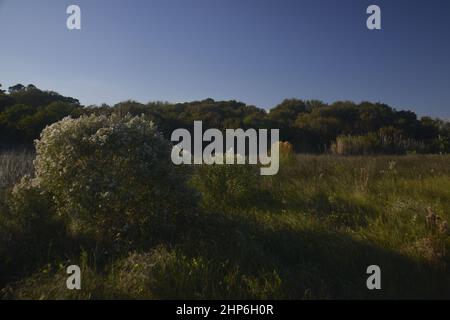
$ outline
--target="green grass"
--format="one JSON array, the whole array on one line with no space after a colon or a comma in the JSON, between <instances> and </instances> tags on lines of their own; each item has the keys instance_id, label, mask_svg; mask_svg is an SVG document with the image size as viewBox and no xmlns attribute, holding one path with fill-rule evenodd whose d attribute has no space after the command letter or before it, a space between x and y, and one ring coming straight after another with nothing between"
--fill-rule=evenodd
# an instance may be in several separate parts
<instances>
[{"instance_id":1,"label":"green grass","mask_svg":"<svg viewBox=\"0 0 450 320\"><path fill-rule=\"evenodd\" d=\"M366 157L300 156L283 158L279 175L271 177L260 177L249 167L198 167L193 174L193 184L202 197L197 214L176 227L174 235L169 237L164 234L156 235L152 245L139 251L109 254L106 248L93 247L87 239L69 238L67 250L48 256L48 261L20 261L33 267L26 268L14 267L23 270L12 279L4 270L2 297L8 299L216 299L275 299L450 298L450 283L449 260L450 238L448 232L438 232L439 226L426 224L427 207L439 216L438 224L450 220L450 156L437 156ZM70 291L65 288L66 279L65 266L76 263L82 267L82 291ZM366 268L373 264L380 265L382 273L382 291L369 291L366 287ZM0 197L0 210L8 194L8 184L3 187L3 198ZM4 255L16 253L6 250L0 251ZM5 164L0 155L0 167Z\"/></svg>"}]
</instances>

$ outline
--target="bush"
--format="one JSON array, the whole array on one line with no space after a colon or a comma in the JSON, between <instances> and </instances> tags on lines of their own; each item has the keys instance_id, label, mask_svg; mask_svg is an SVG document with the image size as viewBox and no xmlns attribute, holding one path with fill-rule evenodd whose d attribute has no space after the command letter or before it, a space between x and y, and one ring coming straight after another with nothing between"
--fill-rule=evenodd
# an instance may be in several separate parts
<instances>
[{"instance_id":1,"label":"bush","mask_svg":"<svg viewBox=\"0 0 450 320\"><path fill-rule=\"evenodd\" d=\"M205 165L199 167L197 172L193 180L195 188L201 193L203 206L208 209L217 210L222 210L235 207L246 208L259 204L263 198L261 193L260 184L259 167L251 165Z\"/></svg>"},{"instance_id":2,"label":"bush","mask_svg":"<svg viewBox=\"0 0 450 320\"><path fill-rule=\"evenodd\" d=\"M67 118L46 128L36 143L37 156L35 161L36 179L41 187L52 194L59 214L67 218L70 228L74 231L92 236L97 240L115 244L119 247L141 245L152 238L152 231L159 230L165 225L174 228L176 219L186 215L194 204L192 193L186 187L186 174L172 164L170 156L170 144L164 139L151 122L142 117L97 116L92 115L75 119Z\"/></svg>"},{"instance_id":3,"label":"bush","mask_svg":"<svg viewBox=\"0 0 450 320\"><path fill-rule=\"evenodd\" d=\"M55 212L50 195L44 191L28 177L24 177L21 182L16 185L11 193L7 195L6 203L0 206L0 273L2 276L1 282L9 280L13 276L33 271L35 268L44 264L65 250L66 236L64 224Z\"/></svg>"}]
</instances>

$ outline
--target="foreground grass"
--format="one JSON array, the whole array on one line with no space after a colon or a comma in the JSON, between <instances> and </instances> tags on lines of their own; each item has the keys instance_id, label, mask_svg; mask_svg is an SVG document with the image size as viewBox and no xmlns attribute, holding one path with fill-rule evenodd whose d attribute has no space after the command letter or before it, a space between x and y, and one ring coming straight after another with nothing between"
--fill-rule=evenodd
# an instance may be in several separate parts
<instances>
[{"instance_id":1,"label":"foreground grass","mask_svg":"<svg viewBox=\"0 0 450 320\"><path fill-rule=\"evenodd\" d=\"M117 298L140 299L245 299L418 298L450 298L450 274L448 268L450 239L444 223L450 219L450 156L362 157L297 156L283 159L280 173L273 177L256 177L250 169L234 167L200 168L194 173L193 184L203 198L197 214L176 229L173 236L156 235L153 245L136 251L111 254L107 248L91 247L88 240L69 237L66 250L43 254L39 261L21 261L16 266L21 272L1 271L2 297L9 299L113 299ZM67 291L65 267L71 264L80 264L82 271L82 291ZM373 264L380 265L382 272L382 291L369 291L366 287L366 268ZM436 223L427 223L425 216L431 212L438 216ZM5 249L0 259L9 261L14 253ZM8 186L3 186L3 201L6 201Z\"/></svg>"}]
</instances>

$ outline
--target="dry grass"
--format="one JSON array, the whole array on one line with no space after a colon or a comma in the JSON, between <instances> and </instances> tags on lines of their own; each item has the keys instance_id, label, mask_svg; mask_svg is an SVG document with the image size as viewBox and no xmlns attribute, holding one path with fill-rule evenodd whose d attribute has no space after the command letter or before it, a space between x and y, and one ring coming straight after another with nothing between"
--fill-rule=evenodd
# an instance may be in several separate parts
<instances>
[{"instance_id":1,"label":"dry grass","mask_svg":"<svg viewBox=\"0 0 450 320\"><path fill-rule=\"evenodd\" d=\"M16 183L25 175L31 175L33 172L33 165L34 155L31 151L25 150L18 151L0 151L0 189L12 187Z\"/></svg>"}]
</instances>

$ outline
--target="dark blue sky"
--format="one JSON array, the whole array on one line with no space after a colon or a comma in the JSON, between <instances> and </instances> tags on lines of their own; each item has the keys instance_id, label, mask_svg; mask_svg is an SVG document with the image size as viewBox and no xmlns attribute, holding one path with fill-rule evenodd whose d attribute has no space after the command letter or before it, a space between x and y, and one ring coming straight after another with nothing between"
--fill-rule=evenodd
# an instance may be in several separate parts
<instances>
[{"instance_id":1,"label":"dark blue sky","mask_svg":"<svg viewBox=\"0 0 450 320\"><path fill-rule=\"evenodd\" d=\"M266 108L272 107L285 98L321 99L327 102L342 100L385 102L399 109L411 109L420 114L450 118L450 0L388 0L127 0L0 0L0 29L2 34L0 52L0 81L5 87L19 82L57 91L78 98L85 104L115 103L129 98L140 101L163 100L175 102L201 99L209 97L216 99L234 99ZM79 4L82 11L82 31L69 31L66 27L66 7L71 4ZM369 31L366 27L366 7L371 4L378 4L382 10L382 31Z\"/></svg>"}]
</instances>

